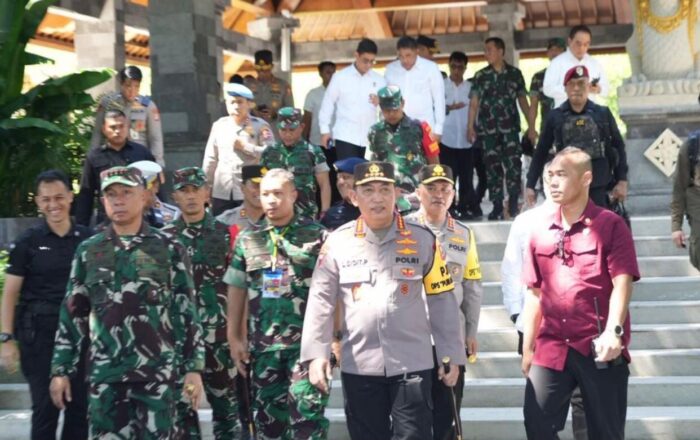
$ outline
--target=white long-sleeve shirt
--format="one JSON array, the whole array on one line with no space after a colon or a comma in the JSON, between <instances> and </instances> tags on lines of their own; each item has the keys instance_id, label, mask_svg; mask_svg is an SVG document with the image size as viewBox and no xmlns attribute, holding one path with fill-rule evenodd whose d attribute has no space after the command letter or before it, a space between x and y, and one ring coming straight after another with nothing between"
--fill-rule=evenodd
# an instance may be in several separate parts
<instances>
[{"instance_id":1,"label":"white long-sleeve shirt","mask_svg":"<svg viewBox=\"0 0 700 440\"><path fill-rule=\"evenodd\" d=\"M436 63L418 56L416 62L410 70L406 70L398 60L387 65L385 72L386 81L388 85L395 85L399 87L405 102L404 111L409 117L427 122L437 135L442 135L445 118L445 101L444 80Z\"/></svg>"},{"instance_id":2,"label":"white long-sleeve shirt","mask_svg":"<svg viewBox=\"0 0 700 440\"><path fill-rule=\"evenodd\" d=\"M385 79L379 74L372 70L362 75L353 64L334 74L324 94L319 114L319 125L321 134L331 133L333 138L364 147L368 146L368 133L370 128L378 119L378 111L376 106L370 102L370 95L377 94L378 90L386 85ZM335 123L331 122L335 112Z\"/></svg>"},{"instance_id":3,"label":"white long-sleeve shirt","mask_svg":"<svg viewBox=\"0 0 700 440\"><path fill-rule=\"evenodd\" d=\"M555 107L557 107L567 100L566 92L563 84L566 72L574 66L583 65L588 69L589 76L591 81L598 78L602 93L589 95L599 104L605 105L603 99L607 97L610 89L609 83L602 66L596 59L587 54L581 60L577 59L569 49L553 59L546 71L543 86L543 91L545 95L555 99Z\"/></svg>"},{"instance_id":4,"label":"white long-sleeve shirt","mask_svg":"<svg viewBox=\"0 0 700 440\"><path fill-rule=\"evenodd\" d=\"M472 146L467 139L467 128L469 108L469 95L471 88L471 83L468 81L464 81L457 86L449 77L444 80L446 106L461 102L466 105L459 109L451 110L446 114L441 141L445 146L456 149L468 149Z\"/></svg>"},{"instance_id":5,"label":"white long-sleeve shirt","mask_svg":"<svg viewBox=\"0 0 700 440\"><path fill-rule=\"evenodd\" d=\"M519 331L523 332L522 311L527 287L522 281L521 275L525 254L529 247L530 236L533 230L541 225L540 219L547 214L554 208L554 204L547 200L541 205L526 211L517 216L511 225L501 266L501 288L503 296L503 302L509 316L519 314L515 324Z\"/></svg>"}]
</instances>

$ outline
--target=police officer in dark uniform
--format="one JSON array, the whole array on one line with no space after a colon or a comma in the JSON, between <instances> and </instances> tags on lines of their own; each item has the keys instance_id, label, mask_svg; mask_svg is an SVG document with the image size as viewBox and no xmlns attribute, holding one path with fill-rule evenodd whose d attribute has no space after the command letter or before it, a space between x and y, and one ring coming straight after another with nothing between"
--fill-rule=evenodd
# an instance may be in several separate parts
<instances>
[{"instance_id":1,"label":"police officer in dark uniform","mask_svg":"<svg viewBox=\"0 0 700 440\"><path fill-rule=\"evenodd\" d=\"M80 192L76 201L76 223L89 226L91 218L95 199L100 193L100 172L115 166L125 166L134 162L145 160L156 162L155 157L145 146L131 141L127 139L129 132L129 122L125 114L121 110L112 109L105 111L102 131L106 140L103 145L91 148L85 160L81 179ZM95 223L101 223L105 218L103 206L98 202L98 210Z\"/></svg>"},{"instance_id":2,"label":"police officer in dark uniform","mask_svg":"<svg viewBox=\"0 0 700 440\"><path fill-rule=\"evenodd\" d=\"M2 302L2 326L0 336L0 360L4 368L10 372L15 372L19 358L22 372L29 384L32 402L32 417L31 440L55 440L59 411L53 404L49 395L50 365L58 322L59 307L65 295L65 290L71 269L72 257L78 244L92 235L91 229L72 222L69 213L73 196L67 176L60 171L50 170L40 174L37 179L35 202L44 218L42 223L25 231L11 247ZM71 379L72 399L66 409L61 439L74 440L86 439L88 435L86 383L83 358L80 363L77 374Z\"/></svg>"},{"instance_id":3,"label":"police officer in dark uniform","mask_svg":"<svg viewBox=\"0 0 700 440\"><path fill-rule=\"evenodd\" d=\"M536 203L536 194L534 189L541 174L552 146L559 151L571 145L582 149L592 157L593 181L590 187L590 197L597 206L609 207L608 191L612 190L610 194L610 199L622 201L627 197L627 174L628 168L624 142L609 108L598 105L588 99L590 85L588 69L584 66L575 66L566 73L564 83L568 99L559 107L550 111L534 153L527 179L527 203L532 206Z\"/></svg>"},{"instance_id":4,"label":"police officer in dark uniform","mask_svg":"<svg viewBox=\"0 0 700 440\"><path fill-rule=\"evenodd\" d=\"M352 157L336 161L333 165L337 173L337 188L342 198L342 200L332 206L323 217L320 222L328 229L333 230L346 223L357 219L360 215L359 209L350 201L350 193L354 184L354 175L353 177L354 168L357 164L367 162L365 158Z\"/></svg>"}]
</instances>

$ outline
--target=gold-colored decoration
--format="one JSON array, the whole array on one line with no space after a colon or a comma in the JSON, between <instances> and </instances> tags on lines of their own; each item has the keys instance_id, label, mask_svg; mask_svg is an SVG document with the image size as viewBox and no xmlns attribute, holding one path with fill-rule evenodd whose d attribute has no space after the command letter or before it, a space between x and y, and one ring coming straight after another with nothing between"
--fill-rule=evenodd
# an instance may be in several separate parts
<instances>
[{"instance_id":1,"label":"gold-colored decoration","mask_svg":"<svg viewBox=\"0 0 700 440\"><path fill-rule=\"evenodd\" d=\"M647 24L658 33L665 34L669 33L679 27L684 20L687 20L688 33L688 37L692 54L695 53L695 25L697 21L697 17L696 0L681 0L678 9L673 15L665 17L656 15L651 11L650 0L637 0L636 23L638 44L640 52L643 52L643 35L642 24Z\"/></svg>"},{"instance_id":2,"label":"gold-colored decoration","mask_svg":"<svg viewBox=\"0 0 700 440\"><path fill-rule=\"evenodd\" d=\"M433 170L433 174L432 175L436 177L439 176L443 177L446 176L446 172L445 174L444 169L441 165L436 165Z\"/></svg>"}]
</instances>

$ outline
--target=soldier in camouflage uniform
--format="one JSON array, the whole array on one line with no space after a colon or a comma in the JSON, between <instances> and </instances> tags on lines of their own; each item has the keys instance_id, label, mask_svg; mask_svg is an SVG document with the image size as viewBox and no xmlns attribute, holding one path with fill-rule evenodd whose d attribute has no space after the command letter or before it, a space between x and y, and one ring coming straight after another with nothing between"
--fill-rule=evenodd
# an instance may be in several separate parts
<instances>
[{"instance_id":1,"label":"soldier in camouflage uniform","mask_svg":"<svg viewBox=\"0 0 700 440\"><path fill-rule=\"evenodd\" d=\"M118 78L120 85L120 91L106 95L101 99L95 115L95 122L91 140L91 148L96 148L105 143L102 128L106 110L115 108L124 112L129 122L129 140L146 146L152 153L159 165L165 167L162 130L159 110L151 98L138 94L142 77L142 71L137 66L128 66L119 71Z\"/></svg>"},{"instance_id":2,"label":"soldier in camouflage uniform","mask_svg":"<svg viewBox=\"0 0 700 440\"><path fill-rule=\"evenodd\" d=\"M379 104L383 114L384 120L372 126L369 133L370 160L390 162L394 165L398 187L403 196L396 201L401 213L418 210L419 202L414 193L419 183L417 175L421 168L428 163L435 164L439 162L439 147L437 142L431 134L431 129L427 123L412 119L405 115L403 111L404 103L400 89L396 86L388 86L378 90Z\"/></svg>"},{"instance_id":3,"label":"soldier in camouflage uniform","mask_svg":"<svg viewBox=\"0 0 700 440\"><path fill-rule=\"evenodd\" d=\"M191 261L194 284L194 301L204 332L205 365L202 377L207 398L213 412L213 429L215 438L220 440L238 438L240 431L235 379L236 373L226 337L226 323L227 287L222 279L228 265L230 236L227 225L216 220L205 208L210 193L205 174L200 167L187 167L175 171L173 178L173 198L182 211L181 217L161 230L184 244ZM186 395L182 395L177 404L178 418L177 426L187 433L183 438L200 439L201 435L197 413L190 406Z\"/></svg>"},{"instance_id":4,"label":"soldier in camouflage uniform","mask_svg":"<svg viewBox=\"0 0 700 440\"><path fill-rule=\"evenodd\" d=\"M296 206L299 215L315 219L319 213L316 201L316 182L320 190L321 208L321 218L329 208L331 200L331 192L328 166L323 153L319 147L308 142L302 138L303 127L302 114L299 109L285 107L279 111L279 119L277 126L280 131L280 140L273 146L266 149L262 154L259 164L268 169L281 168L291 171L294 175L295 185L298 195L296 201Z\"/></svg>"},{"instance_id":5,"label":"soldier in camouflage uniform","mask_svg":"<svg viewBox=\"0 0 700 440\"><path fill-rule=\"evenodd\" d=\"M529 94L530 98L530 104L531 120L536 120L538 103L539 104L541 116L540 123L540 132L542 131L545 121L550 110L554 108L554 99L545 95L543 90L544 78L547 69L546 68L534 74L531 80L530 90ZM550 61L560 54L566 51L566 41L562 38L552 38L548 42L546 55Z\"/></svg>"},{"instance_id":6,"label":"soldier in camouflage uniform","mask_svg":"<svg viewBox=\"0 0 700 440\"><path fill-rule=\"evenodd\" d=\"M268 172L261 182L261 200L266 216L261 222L243 231L237 239L231 264L224 278L229 287L229 328L232 352L239 371L245 374L249 362L257 410L255 421L259 439L326 439L329 423L322 415L328 398L309 383L306 370L299 363L301 335L310 281L326 231L320 224L295 214L293 205L296 192L294 188L294 176L287 170L275 169ZM247 343L240 326L244 313L246 298L249 305Z\"/></svg>"},{"instance_id":7,"label":"soldier in camouflage uniform","mask_svg":"<svg viewBox=\"0 0 700 440\"><path fill-rule=\"evenodd\" d=\"M142 219L145 194L141 172L135 168L113 167L101 173L101 187L106 211L111 223L106 230L83 242L76 250L66 296L61 309L52 362L51 398L58 408L62 408L71 395L69 378L75 374L83 341L89 340L89 417L91 438L172 439L175 413L174 383L181 371L177 361L181 360L186 372L184 383L194 408L198 407L202 387L200 373L204 365L204 354L201 325L191 300L193 284L186 250L180 243L146 224ZM180 344L175 340L178 335L184 336Z\"/></svg>"},{"instance_id":8,"label":"soldier in camouflage uniform","mask_svg":"<svg viewBox=\"0 0 700 440\"><path fill-rule=\"evenodd\" d=\"M294 100L291 87L284 79L278 78L271 73L274 66L272 60L272 52L268 50L260 50L254 54L255 68L257 72L257 80L248 84L255 96L256 115L265 119L274 126L278 119L278 113L281 108L288 107L294 107Z\"/></svg>"},{"instance_id":9,"label":"soldier in camouflage uniform","mask_svg":"<svg viewBox=\"0 0 700 440\"><path fill-rule=\"evenodd\" d=\"M528 118L528 136L534 144L537 137L530 111L525 84L521 71L505 62L505 44L501 38L493 37L485 41L485 57L490 64L475 74L470 95L470 106L468 126L468 140L473 143L477 140L477 133L482 146L487 173L487 182L491 201L494 205L494 210L488 215L489 220L503 219L503 183L505 169L505 179L509 200L509 213L513 217L518 213L518 198L521 191L521 172L520 121L517 103ZM478 123L474 124L478 115Z\"/></svg>"}]
</instances>

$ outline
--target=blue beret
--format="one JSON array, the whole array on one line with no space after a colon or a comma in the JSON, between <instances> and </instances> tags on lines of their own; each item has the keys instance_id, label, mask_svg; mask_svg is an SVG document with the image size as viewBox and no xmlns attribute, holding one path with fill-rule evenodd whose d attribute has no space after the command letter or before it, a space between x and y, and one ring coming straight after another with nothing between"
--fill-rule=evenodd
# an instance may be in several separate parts
<instances>
[{"instance_id":1,"label":"blue beret","mask_svg":"<svg viewBox=\"0 0 700 440\"><path fill-rule=\"evenodd\" d=\"M338 172L342 172L346 173L353 174L355 166L360 163L368 162L365 158L355 157L351 157L345 159L339 160L334 163L334 167Z\"/></svg>"},{"instance_id":2,"label":"blue beret","mask_svg":"<svg viewBox=\"0 0 700 440\"><path fill-rule=\"evenodd\" d=\"M237 97L242 97L249 100L253 100L254 98L253 92L247 87L241 84L233 83L227 83L224 87L224 91L227 95Z\"/></svg>"}]
</instances>

